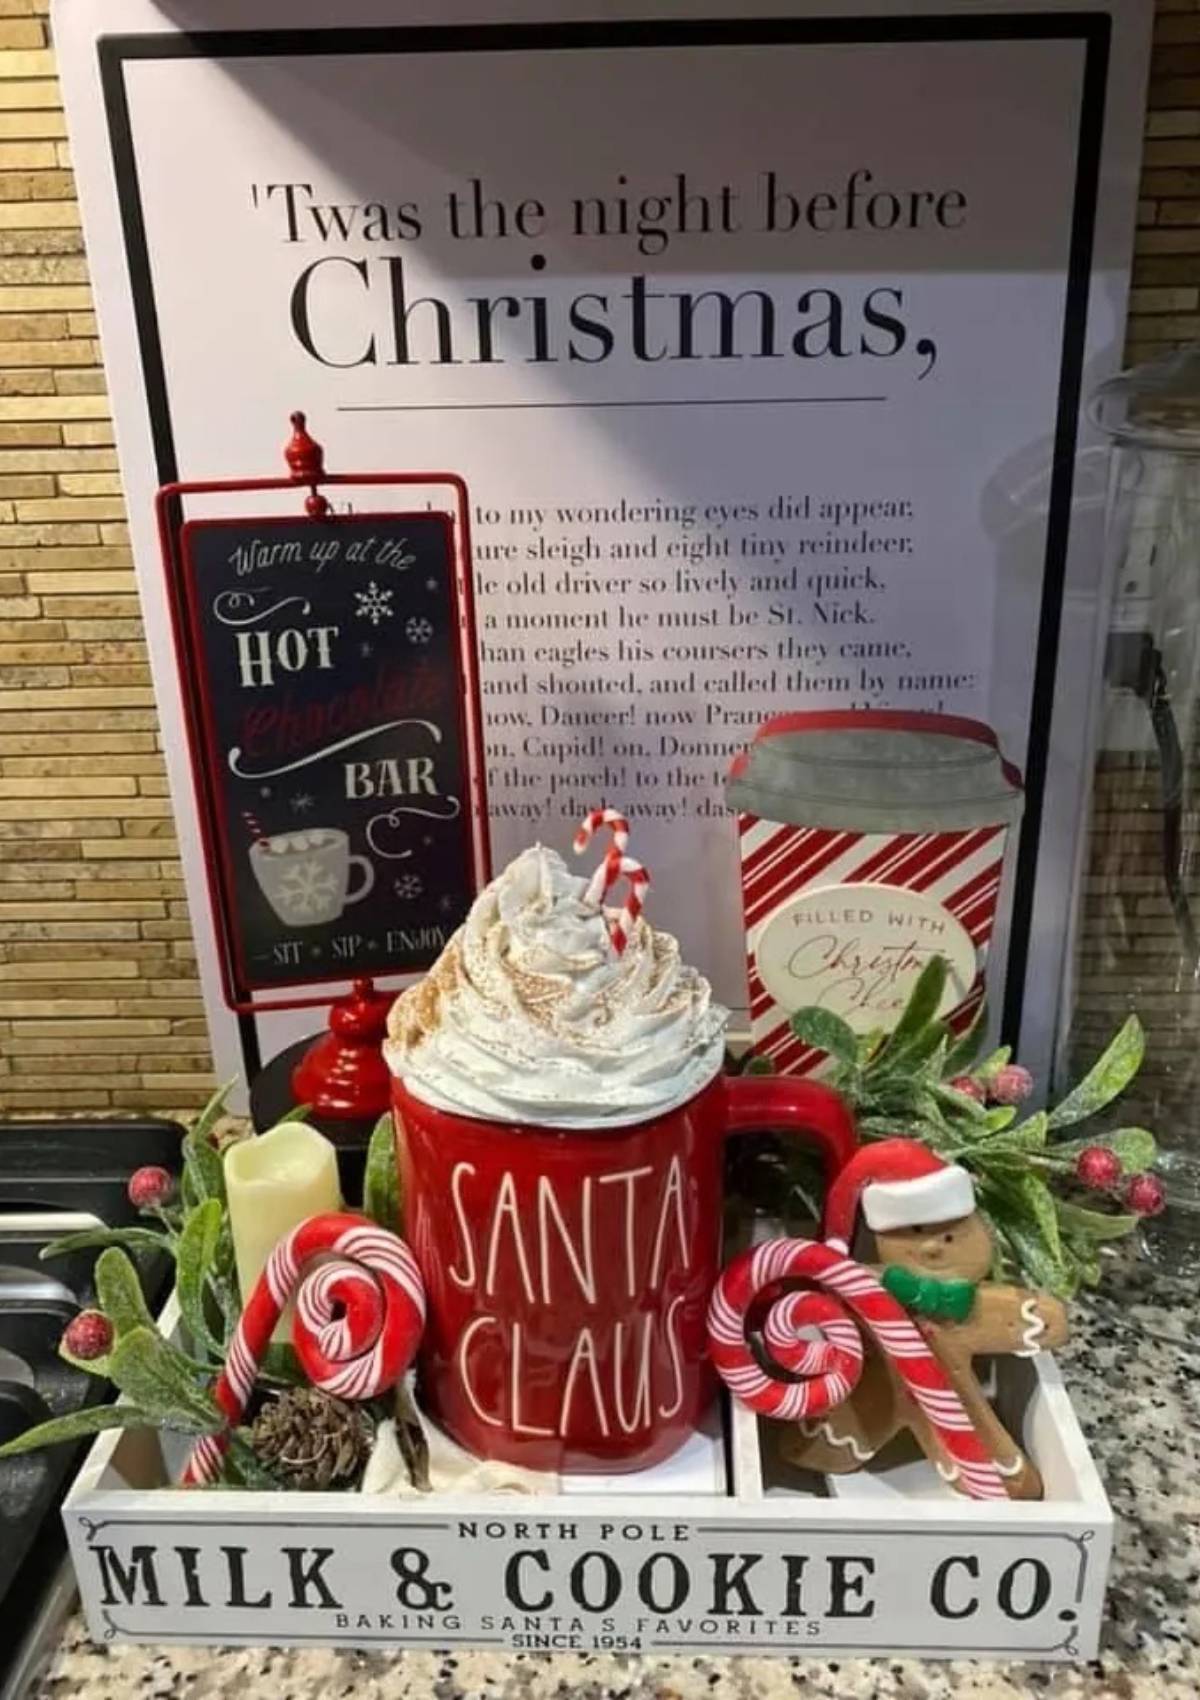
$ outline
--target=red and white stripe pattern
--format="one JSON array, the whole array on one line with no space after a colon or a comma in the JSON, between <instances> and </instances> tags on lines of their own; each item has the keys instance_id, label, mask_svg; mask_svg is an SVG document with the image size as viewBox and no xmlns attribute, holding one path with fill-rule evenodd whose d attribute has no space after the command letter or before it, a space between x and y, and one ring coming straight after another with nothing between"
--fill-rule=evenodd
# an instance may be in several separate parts
<instances>
[{"instance_id":1,"label":"red and white stripe pattern","mask_svg":"<svg viewBox=\"0 0 1200 1700\"><path fill-rule=\"evenodd\" d=\"M628 850L629 828L627 819L617 810L610 808L597 808L590 811L581 823L574 837L573 846L575 854L583 854L595 833L603 826L612 827L613 847L622 855ZM602 876L603 862L593 876L593 886L602 881L594 897L589 886L589 900L598 902L603 887Z\"/></svg>"},{"instance_id":2,"label":"red and white stripe pattern","mask_svg":"<svg viewBox=\"0 0 1200 1700\"><path fill-rule=\"evenodd\" d=\"M315 1387L352 1402L375 1397L397 1382L414 1359L424 1327L426 1294L416 1260L402 1239L365 1218L347 1213L329 1213L311 1217L278 1242L244 1309L212 1393L232 1428L241 1420L253 1392L260 1364L284 1309L295 1298L292 1342L302 1369ZM201 1437L193 1447L183 1474L183 1485L206 1484L218 1479L228 1442L228 1433Z\"/></svg>"},{"instance_id":3,"label":"red and white stripe pattern","mask_svg":"<svg viewBox=\"0 0 1200 1700\"><path fill-rule=\"evenodd\" d=\"M849 1398L861 1375L864 1351L860 1328L846 1309L866 1325L934 1431L951 1464L953 1479L970 1498L1007 1499L1003 1478L950 1381L920 1330L895 1298L884 1289L872 1271L829 1243L779 1238L749 1250L727 1267L712 1294L708 1315L709 1352L719 1374L736 1397L757 1412L790 1422L818 1418ZM761 1317L762 1343L771 1365L783 1374L807 1379L781 1379L767 1373L750 1345L750 1333ZM772 1292L781 1282L804 1279L829 1292Z\"/></svg>"},{"instance_id":4,"label":"red and white stripe pattern","mask_svg":"<svg viewBox=\"0 0 1200 1700\"><path fill-rule=\"evenodd\" d=\"M796 1040L789 1025L790 1013L772 999L756 969L758 939L777 909L806 890L859 883L893 886L926 893L960 922L981 955L992 933L1001 878L1006 831L1004 825L941 833L867 834L785 825L745 813L738 816L753 1048L756 1054L770 1058L778 1072L806 1073L821 1063L822 1053ZM963 1003L949 1016L953 1026L960 1029L973 1015L984 994L981 974Z\"/></svg>"},{"instance_id":5,"label":"red and white stripe pattern","mask_svg":"<svg viewBox=\"0 0 1200 1700\"><path fill-rule=\"evenodd\" d=\"M650 882L649 874L642 864L634 858L614 852L609 853L603 866L606 879L604 894L623 879L627 882L628 888L623 906L615 918L609 917L609 932L614 947L618 954L623 953L643 909L644 893Z\"/></svg>"},{"instance_id":6,"label":"red and white stripe pattern","mask_svg":"<svg viewBox=\"0 0 1200 1700\"><path fill-rule=\"evenodd\" d=\"M644 892L650 881L649 873L641 863L627 854L629 827L625 817L612 808L598 808L590 811L581 824L573 841L574 852L579 855L586 849L596 831L606 825L612 829L613 841L604 859L594 872L584 895L586 902L602 907L610 890L624 879L629 884L625 902L617 917L609 920L610 937L618 954L623 953L643 908Z\"/></svg>"}]
</instances>

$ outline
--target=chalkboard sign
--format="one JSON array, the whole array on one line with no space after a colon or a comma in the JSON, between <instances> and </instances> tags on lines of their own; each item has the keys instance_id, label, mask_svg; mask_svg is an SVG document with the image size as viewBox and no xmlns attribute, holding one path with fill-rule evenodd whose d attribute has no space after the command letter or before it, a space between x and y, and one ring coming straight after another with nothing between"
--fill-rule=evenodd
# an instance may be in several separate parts
<instances>
[{"instance_id":1,"label":"chalkboard sign","mask_svg":"<svg viewBox=\"0 0 1200 1700\"><path fill-rule=\"evenodd\" d=\"M465 914L480 881L473 818L472 740L466 717L467 688L452 520L447 513L428 512L308 518L194 519L181 526L178 558L182 582L175 612L214 903L226 945L235 1005L258 989L298 987L365 974L408 973L429 967Z\"/></svg>"}]
</instances>

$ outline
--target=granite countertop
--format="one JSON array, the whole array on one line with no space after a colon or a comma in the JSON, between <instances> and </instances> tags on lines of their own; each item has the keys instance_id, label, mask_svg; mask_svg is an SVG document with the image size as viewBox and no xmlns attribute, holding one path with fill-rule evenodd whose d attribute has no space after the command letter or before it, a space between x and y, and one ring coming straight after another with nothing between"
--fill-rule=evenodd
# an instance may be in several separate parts
<instances>
[{"instance_id":1,"label":"granite countertop","mask_svg":"<svg viewBox=\"0 0 1200 1700\"><path fill-rule=\"evenodd\" d=\"M1165 1278L1147 1264L1109 1272L1106 1292L1083 1299L1074 1311L1075 1337L1060 1359L1119 1521L1102 1651L1097 1661L1073 1666L762 1657L470 1653L361 1654L313 1650L99 1647L89 1643L81 1620L74 1618L29 1700L61 1700L80 1693L95 1700L200 1699L236 1694L273 1700L463 1700L480 1696L493 1700L603 1700L784 1700L1008 1700L1031 1696L1070 1700L1197 1700L1200 1687L1200 1309L1193 1284Z\"/></svg>"}]
</instances>

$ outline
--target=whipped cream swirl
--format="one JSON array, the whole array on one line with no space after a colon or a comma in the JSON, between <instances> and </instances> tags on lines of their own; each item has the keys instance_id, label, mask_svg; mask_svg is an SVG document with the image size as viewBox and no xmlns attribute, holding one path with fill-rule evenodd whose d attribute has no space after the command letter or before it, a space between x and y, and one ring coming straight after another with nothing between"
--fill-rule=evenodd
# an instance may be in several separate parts
<instances>
[{"instance_id":1,"label":"whipped cream swirl","mask_svg":"<svg viewBox=\"0 0 1200 1700\"><path fill-rule=\"evenodd\" d=\"M391 1010L384 1052L390 1067L416 1097L437 1107L502 1121L583 1128L627 1124L654 1117L687 1100L712 1078L721 1067L727 1011L713 1003L707 980L682 963L677 939L639 919L622 954L612 944L603 909L583 899L587 881L572 874L558 853L538 845L522 853L485 889L429 974L399 997Z\"/></svg>"}]
</instances>

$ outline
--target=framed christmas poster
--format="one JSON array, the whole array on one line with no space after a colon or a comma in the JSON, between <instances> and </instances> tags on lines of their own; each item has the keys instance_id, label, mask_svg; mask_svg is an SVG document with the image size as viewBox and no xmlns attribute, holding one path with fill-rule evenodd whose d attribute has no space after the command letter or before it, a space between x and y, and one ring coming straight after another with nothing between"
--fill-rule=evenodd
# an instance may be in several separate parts
<instances>
[{"instance_id":1,"label":"framed christmas poster","mask_svg":"<svg viewBox=\"0 0 1200 1700\"><path fill-rule=\"evenodd\" d=\"M502 862L536 839L565 853L581 815L600 800L636 819L662 925L681 939L743 1031L750 1027L736 827L723 793L729 766L767 716L825 710L940 713L987 723L1025 779L1026 804L988 958L988 1006L1038 1074L1050 1066L1088 766L1091 659L1098 654L1103 460L1083 405L1118 360L1134 224L1151 9L1145 0L762 0L751 15L723 0L666 0L603 20L585 0L508 0L482 14L460 0L345 0L335 23L315 0L279 9L250 0L69 0L54 18L168 764L177 798L184 764L157 563L139 511L156 485L249 458L295 396L332 421L356 466L452 465L469 481L491 831ZM220 1072L241 1070L205 930L196 942ZM181 854L193 906L206 878L198 834L180 818ZM264 1056L298 1036L273 1015L259 1022Z\"/></svg>"}]
</instances>

